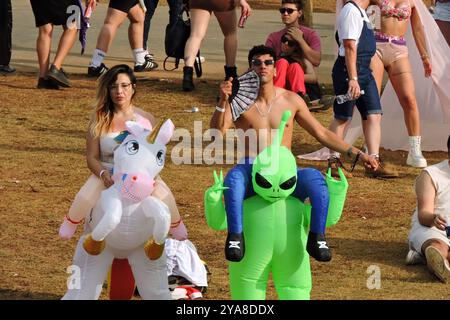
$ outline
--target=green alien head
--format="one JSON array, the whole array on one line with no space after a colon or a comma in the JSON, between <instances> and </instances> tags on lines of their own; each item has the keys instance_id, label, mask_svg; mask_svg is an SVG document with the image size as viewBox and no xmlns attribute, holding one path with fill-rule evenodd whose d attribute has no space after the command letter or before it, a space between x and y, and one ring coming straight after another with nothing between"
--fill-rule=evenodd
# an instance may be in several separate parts
<instances>
[{"instance_id":1,"label":"green alien head","mask_svg":"<svg viewBox=\"0 0 450 320\"><path fill-rule=\"evenodd\" d=\"M252 172L252 181L255 192L264 199L270 202L275 202L281 199L285 199L294 191L297 181L297 167L295 158L290 150L286 147L281 145L283 135L286 124L288 120L291 116L291 112L288 110L283 113L279 128L275 139L272 144L264 149L256 158L253 163Z\"/></svg>"}]
</instances>

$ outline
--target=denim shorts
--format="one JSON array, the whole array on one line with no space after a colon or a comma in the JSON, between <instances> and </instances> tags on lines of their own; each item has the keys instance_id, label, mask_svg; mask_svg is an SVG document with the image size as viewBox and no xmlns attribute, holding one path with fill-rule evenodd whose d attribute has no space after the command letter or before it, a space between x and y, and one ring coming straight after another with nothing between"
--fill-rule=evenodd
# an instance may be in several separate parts
<instances>
[{"instance_id":1,"label":"denim shorts","mask_svg":"<svg viewBox=\"0 0 450 320\"><path fill-rule=\"evenodd\" d=\"M436 20L438 20L450 22L450 2L446 2L444 3L440 2L436 2L435 9L435 13L434 11L433 18Z\"/></svg>"},{"instance_id":2,"label":"denim shorts","mask_svg":"<svg viewBox=\"0 0 450 320\"><path fill-rule=\"evenodd\" d=\"M358 80L361 90L364 90L364 94L360 96L357 100L349 101L340 104L339 105L335 99L333 107L335 119L346 121L352 119L354 108L356 106L360 113L363 120L367 120L367 116L373 114L382 114L382 110L378 91L375 80L373 77L370 69L364 70L358 69ZM332 74L333 84L335 95L340 95L348 93L348 73L344 63L335 63Z\"/></svg>"}]
</instances>

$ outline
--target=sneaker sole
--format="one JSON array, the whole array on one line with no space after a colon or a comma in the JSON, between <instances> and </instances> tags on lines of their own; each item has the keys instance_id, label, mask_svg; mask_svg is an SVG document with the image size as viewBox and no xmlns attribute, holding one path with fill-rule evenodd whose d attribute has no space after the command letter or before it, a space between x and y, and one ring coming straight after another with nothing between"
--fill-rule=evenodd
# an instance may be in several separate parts
<instances>
[{"instance_id":1,"label":"sneaker sole","mask_svg":"<svg viewBox=\"0 0 450 320\"><path fill-rule=\"evenodd\" d=\"M62 81L57 78L52 76L53 75L48 75L48 78L52 80L58 84L59 86L68 88L72 86L68 83Z\"/></svg>"},{"instance_id":2,"label":"sneaker sole","mask_svg":"<svg viewBox=\"0 0 450 320\"><path fill-rule=\"evenodd\" d=\"M411 160L408 157L406 164L409 166L417 168L423 168L427 167L427 163L426 160L422 161L418 162L420 163L415 163Z\"/></svg>"},{"instance_id":3,"label":"sneaker sole","mask_svg":"<svg viewBox=\"0 0 450 320\"><path fill-rule=\"evenodd\" d=\"M450 279L450 271L446 266L444 260L439 251L435 248L430 246L425 251L425 255L427 260L427 264L432 267L431 269L433 270L435 275L444 283L448 283Z\"/></svg>"}]
</instances>

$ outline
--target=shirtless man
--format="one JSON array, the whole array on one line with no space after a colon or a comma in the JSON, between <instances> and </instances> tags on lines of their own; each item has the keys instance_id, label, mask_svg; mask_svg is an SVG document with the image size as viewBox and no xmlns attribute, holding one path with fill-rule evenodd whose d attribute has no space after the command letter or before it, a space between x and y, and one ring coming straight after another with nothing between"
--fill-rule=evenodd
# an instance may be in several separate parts
<instances>
[{"instance_id":1,"label":"shirtless man","mask_svg":"<svg viewBox=\"0 0 450 320\"><path fill-rule=\"evenodd\" d=\"M357 156L364 161L366 166L377 170L378 163L375 159L343 141L338 136L321 125L310 113L305 103L296 93L274 86L273 81L276 72L274 67L276 56L272 48L262 45L251 48L248 56L249 66L260 76L260 94L254 103L234 121L228 99L232 92L232 79L222 82L220 88L220 101L211 119L210 126L219 130L224 134L228 128L234 126L245 131L254 130L258 138L256 150L261 150L272 143L272 139L275 135L272 129L277 129L284 111L290 110L293 116L288 120L283 137L282 144L291 150L292 135L294 120L321 143L329 148L345 154L349 157ZM226 258L230 261L239 261L244 257L245 247L242 228L242 204L244 199L255 194L252 187L251 178L252 159L255 155L253 151L255 146L245 143L245 157L233 168L229 171L223 184L228 188L224 193L228 227L228 233L225 249ZM331 261L331 253L326 243L325 236L325 227L329 201L328 189L324 178L320 171L310 168L298 169L296 188L293 195L303 202L308 198L312 205L311 218L311 226L308 238L307 249L308 253L319 261Z\"/></svg>"}]
</instances>

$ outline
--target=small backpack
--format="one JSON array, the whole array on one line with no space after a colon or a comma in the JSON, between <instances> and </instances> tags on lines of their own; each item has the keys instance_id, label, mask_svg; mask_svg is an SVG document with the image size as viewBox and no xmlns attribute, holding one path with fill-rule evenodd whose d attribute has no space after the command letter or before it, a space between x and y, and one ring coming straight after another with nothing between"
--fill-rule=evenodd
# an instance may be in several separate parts
<instances>
[{"instance_id":1,"label":"small backpack","mask_svg":"<svg viewBox=\"0 0 450 320\"><path fill-rule=\"evenodd\" d=\"M182 10L176 20L172 24L170 23L166 26L165 37L165 52L167 56L164 61L164 70L169 71L173 70L178 69L180 59L184 59L184 51L186 43L190 35L191 28L190 21L189 10L187 6L188 5L184 5ZM197 56L194 63L194 67L198 78L202 76L202 68L200 58L200 51L198 51ZM172 69L166 69L166 63L169 58L175 58L175 67ZM187 19L185 21L182 14L186 12Z\"/></svg>"}]
</instances>

